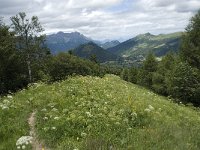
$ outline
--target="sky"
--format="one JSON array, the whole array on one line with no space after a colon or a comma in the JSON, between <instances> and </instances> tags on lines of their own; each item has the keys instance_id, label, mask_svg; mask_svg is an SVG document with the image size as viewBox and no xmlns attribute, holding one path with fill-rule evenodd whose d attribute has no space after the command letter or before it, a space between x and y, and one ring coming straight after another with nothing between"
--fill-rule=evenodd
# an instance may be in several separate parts
<instances>
[{"instance_id":1,"label":"sky","mask_svg":"<svg viewBox=\"0 0 200 150\"><path fill-rule=\"evenodd\" d=\"M59 31L68 32L72 32L76 31L96 40L103 40L107 39L114 40L123 40L131 38L137 35L149 32L156 35L159 34L164 34L181 31L184 31L190 19L200 8L200 0L0 0L0 16L4 17L4 22L10 25L10 17L15 15L19 12L26 12L28 19L32 16L38 16L40 22L45 29L44 33L48 34L55 33Z\"/></svg>"}]
</instances>

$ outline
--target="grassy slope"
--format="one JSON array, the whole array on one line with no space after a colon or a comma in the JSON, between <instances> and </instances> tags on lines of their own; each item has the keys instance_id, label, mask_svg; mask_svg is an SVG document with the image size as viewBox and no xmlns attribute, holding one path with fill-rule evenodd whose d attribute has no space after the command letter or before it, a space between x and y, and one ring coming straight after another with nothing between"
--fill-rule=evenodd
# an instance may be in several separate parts
<instances>
[{"instance_id":1,"label":"grassy slope","mask_svg":"<svg viewBox=\"0 0 200 150\"><path fill-rule=\"evenodd\" d=\"M145 89L121 80L120 78L112 75L107 75L103 78L93 77L74 77L62 82L55 83L51 85L46 85L40 84L16 93L11 102L10 106L8 110L0 110L0 150L16 149L15 142L20 136L27 135L29 130L27 123L28 116L33 110L37 110L37 133L40 139L44 139L48 146L58 150L75 149L108 149L111 147L118 149L175 149L186 150L191 149L196 150L200 149L200 111L173 103L168 99L157 95ZM1 98L2 101L9 98Z\"/></svg>"}]
</instances>

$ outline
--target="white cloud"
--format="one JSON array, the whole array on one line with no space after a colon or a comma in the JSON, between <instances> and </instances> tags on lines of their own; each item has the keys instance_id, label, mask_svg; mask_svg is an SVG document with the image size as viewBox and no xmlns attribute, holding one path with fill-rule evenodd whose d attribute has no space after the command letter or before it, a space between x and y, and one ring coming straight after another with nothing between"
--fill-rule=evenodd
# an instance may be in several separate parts
<instances>
[{"instance_id":1,"label":"white cloud","mask_svg":"<svg viewBox=\"0 0 200 150\"><path fill-rule=\"evenodd\" d=\"M130 0L59 0L15 0L17 1L9 0L0 0L0 16L3 16L5 21L8 22L9 18L17 13L22 11L26 12L29 17L33 15L37 15L45 29L46 29L45 33L50 33L60 31L64 31L69 32L74 31L78 31L90 37L97 39L112 39L129 38L141 33L150 32L154 34L174 32L177 31L183 31L188 23L189 19L200 7L200 0Z\"/></svg>"}]
</instances>

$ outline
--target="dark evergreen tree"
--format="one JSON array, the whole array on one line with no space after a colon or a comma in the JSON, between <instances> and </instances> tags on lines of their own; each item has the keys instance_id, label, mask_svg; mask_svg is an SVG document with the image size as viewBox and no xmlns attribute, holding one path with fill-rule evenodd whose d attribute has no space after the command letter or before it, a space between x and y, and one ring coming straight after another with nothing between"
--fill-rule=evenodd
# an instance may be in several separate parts
<instances>
[{"instance_id":1,"label":"dark evergreen tree","mask_svg":"<svg viewBox=\"0 0 200 150\"><path fill-rule=\"evenodd\" d=\"M175 60L175 56L171 53L168 53L167 55L163 57L161 61L159 63L157 68L158 68L156 72L153 73L152 81L153 83L152 87L154 91L160 94L167 95L167 89L166 82L165 82L167 75L168 77L168 72L171 71Z\"/></svg>"},{"instance_id":2,"label":"dark evergreen tree","mask_svg":"<svg viewBox=\"0 0 200 150\"><path fill-rule=\"evenodd\" d=\"M129 77L129 70L126 68L124 68L121 73L121 77L123 80L128 81Z\"/></svg>"},{"instance_id":3,"label":"dark evergreen tree","mask_svg":"<svg viewBox=\"0 0 200 150\"><path fill-rule=\"evenodd\" d=\"M132 67L129 69L128 76L128 81L136 84L137 83L137 79L138 69L134 67Z\"/></svg>"},{"instance_id":4,"label":"dark evergreen tree","mask_svg":"<svg viewBox=\"0 0 200 150\"><path fill-rule=\"evenodd\" d=\"M147 57L146 56L146 60L143 63L143 65L138 74L137 79L137 83L143 86L150 88L152 88L152 82L153 74L157 69L157 62L155 56L151 53L149 53Z\"/></svg>"},{"instance_id":5,"label":"dark evergreen tree","mask_svg":"<svg viewBox=\"0 0 200 150\"><path fill-rule=\"evenodd\" d=\"M186 33L183 36L182 44L181 49L181 57L183 61L187 61L192 67L196 67L196 68L200 69L200 9L197 14L193 17L191 19L189 24L186 29Z\"/></svg>"}]
</instances>

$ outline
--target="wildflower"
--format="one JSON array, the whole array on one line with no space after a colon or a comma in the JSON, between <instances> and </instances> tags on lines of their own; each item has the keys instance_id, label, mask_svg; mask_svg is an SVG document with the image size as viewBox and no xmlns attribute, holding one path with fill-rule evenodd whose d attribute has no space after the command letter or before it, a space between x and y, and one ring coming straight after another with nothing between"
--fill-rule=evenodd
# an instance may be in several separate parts
<instances>
[{"instance_id":1,"label":"wildflower","mask_svg":"<svg viewBox=\"0 0 200 150\"><path fill-rule=\"evenodd\" d=\"M86 112L86 114L88 117L92 117L92 114L90 112Z\"/></svg>"},{"instance_id":2,"label":"wildflower","mask_svg":"<svg viewBox=\"0 0 200 150\"><path fill-rule=\"evenodd\" d=\"M22 149L25 149L27 147L24 145L23 144Z\"/></svg>"},{"instance_id":3,"label":"wildflower","mask_svg":"<svg viewBox=\"0 0 200 150\"><path fill-rule=\"evenodd\" d=\"M150 110L154 110L154 107L150 105L148 106Z\"/></svg>"},{"instance_id":4,"label":"wildflower","mask_svg":"<svg viewBox=\"0 0 200 150\"><path fill-rule=\"evenodd\" d=\"M48 109L44 108L40 111L46 112L47 110Z\"/></svg>"},{"instance_id":5,"label":"wildflower","mask_svg":"<svg viewBox=\"0 0 200 150\"><path fill-rule=\"evenodd\" d=\"M54 120L59 120L59 117L54 117Z\"/></svg>"},{"instance_id":6,"label":"wildflower","mask_svg":"<svg viewBox=\"0 0 200 150\"><path fill-rule=\"evenodd\" d=\"M151 110L147 108L143 111L147 112L151 112Z\"/></svg>"},{"instance_id":7,"label":"wildflower","mask_svg":"<svg viewBox=\"0 0 200 150\"><path fill-rule=\"evenodd\" d=\"M82 132L81 135L82 137L86 137L88 135L86 133Z\"/></svg>"},{"instance_id":8,"label":"wildflower","mask_svg":"<svg viewBox=\"0 0 200 150\"><path fill-rule=\"evenodd\" d=\"M10 101L8 100L3 100L3 103L6 104L10 104Z\"/></svg>"},{"instance_id":9,"label":"wildflower","mask_svg":"<svg viewBox=\"0 0 200 150\"><path fill-rule=\"evenodd\" d=\"M49 127L44 127L43 129L44 131L48 131L49 129Z\"/></svg>"},{"instance_id":10,"label":"wildflower","mask_svg":"<svg viewBox=\"0 0 200 150\"><path fill-rule=\"evenodd\" d=\"M53 112L59 111L55 108L54 108L50 111L55 111Z\"/></svg>"},{"instance_id":11,"label":"wildflower","mask_svg":"<svg viewBox=\"0 0 200 150\"><path fill-rule=\"evenodd\" d=\"M7 98L11 99L14 98L10 95L8 95Z\"/></svg>"},{"instance_id":12,"label":"wildflower","mask_svg":"<svg viewBox=\"0 0 200 150\"><path fill-rule=\"evenodd\" d=\"M3 105L2 108L2 110L9 109L9 107L5 105Z\"/></svg>"},{"instance_id":13,"label":"wildflower","mask_svg":"<svg viewBox=\"0 0 200 150\"><path fill-rule=\"evenodd\" d=\"M20 149L21 144L22 145L22 149L25 149L27 147L24 145L28 145L30 142L31 144L31 142L33 138L34 137L28 136L23 136L19 138L16 143L17 149Z\"/></svg>"},{"instance_id":14,"label":"wildflower","mask_svg":"<svg viewBox=\"0 0 200 150\"><path fill-rule=\"evenodd\" d=\"M50 129L55 130L56 130L56 127L53 127Z\"/></svg>"},{"instance_id":15,"label":"wildflower","mask_svg":"<svg viewBox=\"0 0 200 150\"><path fill-rule=\"evenodd\" d=\"M47 120L48 120L48 117L45 117L42 119Z\"/></svg>"},{"instance_id":16,"label":"wildflower","mask_svg":"<svg viewBox=\"0 0 200 150\"><path fill-rule=\"evenodd\" d=\"M132 114L131 112L131 116L133 116L137 118L137 113L133 112Z\"/></svg>"}]
</instances>

